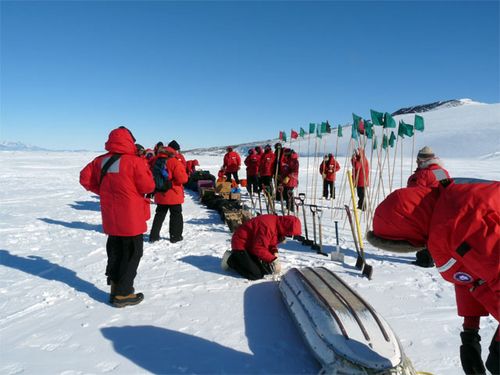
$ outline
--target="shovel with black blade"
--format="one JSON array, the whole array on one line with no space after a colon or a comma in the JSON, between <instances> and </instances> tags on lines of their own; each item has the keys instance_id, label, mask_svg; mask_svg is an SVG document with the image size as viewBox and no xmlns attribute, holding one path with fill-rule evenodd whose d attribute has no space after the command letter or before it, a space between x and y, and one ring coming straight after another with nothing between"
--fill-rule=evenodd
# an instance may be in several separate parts
<instances>
[{"instance_id":1,"label":"shovel with black blade","mask_svg":"<svg viewBox=\"0 0 500 375\"><path fill-rule=\"evenodd\" d=\"M321 221L323 214L322 208L316 207L316 214L318 218L319 238L319 248L317 251L317 253L325 256L328 256L328 254L324 252L323 253L322 234L322 226ZM313 216L313 222L314 220L314 214Z\"/></svg>"},{"instance_id":2,"label":"shovel with black blade","mask_svg":"<svg viewBox=\"0 0 500 375\"><path fill-rule=\"evenodd\" d=\"M299 197L294 197L294 202L293 200L292 204L295 204L295 215L298 219L299 215L299 208L301 205L301 201ZM292 238L302 243L305 240L304 236L300 235L296 235ZM302 207L304 207L303 205L302 203Z\"/></svg>"},{"instance_id":3,"label":"shovel with black blade","mask_svg":"<svg viewBox=\"0 0 500 375\"><path fill-rule=\"evenodd\" d=\"M302 241L302 244L306 246L311 246L314 242L308 238L308 230L306 218L306 211L304 203L305 201L305 194L303 193L299 193L299 196L300 204L302 207L304 225L305 233L305 237Z\"/></svg>"},{"instance_id":4,"label":"shovel with black blade","mask_svg":"<svg viewBox=\"0 0 500 375\"><path fill-rule=\"evenodd\" d=\"M314 240L312 244L310 245L311 247L311 249L316 250L318 253L321 249L317 242L316 231L316 220L317 206L312 204L309 207L312 214L313 226L313 236Z\"/></svg>"}]
</instances>

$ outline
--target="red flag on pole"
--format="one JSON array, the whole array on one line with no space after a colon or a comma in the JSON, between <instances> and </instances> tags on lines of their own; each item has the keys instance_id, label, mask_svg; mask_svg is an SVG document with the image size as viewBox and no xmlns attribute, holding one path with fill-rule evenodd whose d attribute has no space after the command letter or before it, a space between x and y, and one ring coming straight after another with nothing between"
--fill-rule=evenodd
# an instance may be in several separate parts
<instances>
[{"instance_id":1,"label":"red flag on pole","mask_svg":"<svg viewBox=\"0 0 500 375\"><path fill-rule=\"evenodd\" d=\"M292 129L291 132L291 138L293 139L297 139L299 135L297 131L296 133L296 131Z\"/></svg>"}]
</instances>

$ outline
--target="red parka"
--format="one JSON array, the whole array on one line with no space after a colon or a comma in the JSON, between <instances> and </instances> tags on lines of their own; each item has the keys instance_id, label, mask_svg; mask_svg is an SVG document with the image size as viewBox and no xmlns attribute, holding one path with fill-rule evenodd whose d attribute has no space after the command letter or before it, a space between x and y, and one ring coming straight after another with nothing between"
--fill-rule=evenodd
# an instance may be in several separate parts
<instances>
[{"instance_id":1,"label":"red parka","mask_svg":"<svg viewBox=\"0 0 500 375\"><path fill-rule=\"evenodd\" d=\"M154 196L154 201L156 204L167 205L175 205L184 203L184 189L183 185L188 182L188 176L185 167L176 157L175 150L169 147L164 149L167 153L160 152L159 157L163 157L167 158L166 167L168 174L168 179L172 181L172 187L165 192L156 192Z\"/></svg>"},{"instance_id":2,"label":"red parka","mask_svg":"<svg viewBox=\"0 0 500 375\"><path fill-rule=\"evenodd\" d=\"M437 159L433 159L429 163L425 162L425 166L421 166L415 170L415 171L409 178L407 182L407 187L413 187L417 186L428 187L435 187L439 185L439 181L450 178L448 171L442 167Z\"/></svg>"},{"instance_id":3,"label":"red parka","mask_svg":"<svg viewBox=\"0 0 500 375\"><path fill-rule=\"evenodd\" d=\"M274 215L260 215L248 221L240 226L234 233L232 237L232 251L246 251L254 255L263 261L269 263L273 261L277 258L276 253L278 252L277 245L286 236L301 235L301 224L299 219L291 215L280 216Z\"/></svg>"},{"instance_id":4,"label":"red parka","mask_svg":"<svg viewBox=\"0 0 500 375\"><path fill-rule=\"evenodd\" d=\"M174 156L177 160L181 162L181 163L186 169L187 165L187 162L183 154L177 151L176 150L175 156Z\"/></svg>"},{"instance_id":5,"label":"red parka","mask_svg":"<svg viewBox=\"0 0 500 375\"><path fill-rule=\"evenodd\" d=\"M233 151L230 151L225 154L223 162L223 167L226 173L233 173L238 171L241 165L241 160L240 156L237 152Z\"/></svg>"},{"instance_id":6,"label":"red parka","mask_svg":"<svg viewBox=\"0 0 500 375\"><path fill-rule=\"evenodd\" d=\"M147 229L146 221L150 218L150 202L144 195L154 190L154 181L147 164L144 159L136 155L136 150L133 139L129 131L123 128L119 128L112 131L104 147L109 152L96 158L80 171L80 184L86 189L100 196L101 213L104 233L115 236L134 236L144 233ZM123 154L110 168L99 185L102 167L113 154Z\"/></svg>"},{"instance_id":7,"label":"red parka","mask_svg":"<svg viewBox=\"0 0 500 375\"><path fill-rule=\"evenodd\" d=\"M273 150L268 150L261 155L259 167L259 173L261 177L270 176L274 175L273 174L273 170L275 158L275 154L271 151Z\"/></svg>"},{"instance_id":8,"label":"red parka","mask_svg":"<svg viewBox=\"0 0 500 375\"><path fill-rule=\"evenodd\" d=\"M336 161L334 157L332 156L327 161L323 160L323 161L320 165L319 172L323 175L325 180L331 182L335 182L336 176L336 172L340 170L340 164Z\"/></svg>"},{"instance_id":9,"label":"red parka","mask_svg":"<svg viewBox=\"0 0 500 375\"><path fill-rule=\"evenodd\" d=\"M259 169L260 156L254 152L246 157L244 163L246 166L246 172L249 177L258 175Z\"/></svg>"},{"instance_id":10,"label":"red parka","mask_svg":"<svg viewBox=\"0 0 500 375\"><path fill-rule=\"evenodd\" d=\"M199 166L199 163L197 159L192 159L194 160L187 160L186 163L186 171L188 175L188 178L194 171L195 173L196 168L194 167Z\"/></svg>"},{"instance_id":11,"label":"red parka","mask_svg":"<svg viewBox=\"0 0 500 375\"><path fill-rule=\"evenodd\" d=\"M285 187L289 188L293 188L298 186L298 179L299 167L298 154L294 152L284 154L282 158L281 158L279 170L281 184Z\"/></svg>"},{"instance_id":12,"label":"red parka","mask_svg":"<svg viewBox=\"0 0 500 375\"><path fill-rule=\"evenodd\" d=\"M414 245L428 248L443 278L456 285L468 287L473 298L499 321L500 290L500 182L486 182L460 183L456 181L445 187L441 185L435 188L418 187L399 189L389 195L377 208L374 215L373 231L376 236L395 240L406 240ZM457 299L468 298L458 290Z\"/></svg>"},{"instance_id":13,"label":"red parka","mask_svg":"<svg viewBox=\"0 0 500 375\"><path fill-rule=\"evenodd\" d=\"M353 181L357 187L362 187L369 186L369 173L370 173L368 160L365 156L364 150L360 150L351 160L353 168Z\"/></svg>"}]
</instances>

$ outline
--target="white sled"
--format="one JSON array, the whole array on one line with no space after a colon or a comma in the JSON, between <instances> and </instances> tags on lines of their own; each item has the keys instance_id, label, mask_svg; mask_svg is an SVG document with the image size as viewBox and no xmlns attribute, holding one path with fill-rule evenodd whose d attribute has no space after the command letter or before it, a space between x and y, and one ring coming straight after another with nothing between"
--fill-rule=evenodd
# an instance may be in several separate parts
<instances>
[{"instance_id":1,"label":"white sled","mask_svg":"<svg viewBox=\"0 0 500 375\"><path fill-rule=\"evenodd\" d=\"M321 375L415 375L416 373L410 361L404 354L398 339L388 324L372 307L333 272L323 267L309 268L302 269L292 268L282 277L279 286L285 302L307 343L322 366Z\"/></svg>"}]
</instances>

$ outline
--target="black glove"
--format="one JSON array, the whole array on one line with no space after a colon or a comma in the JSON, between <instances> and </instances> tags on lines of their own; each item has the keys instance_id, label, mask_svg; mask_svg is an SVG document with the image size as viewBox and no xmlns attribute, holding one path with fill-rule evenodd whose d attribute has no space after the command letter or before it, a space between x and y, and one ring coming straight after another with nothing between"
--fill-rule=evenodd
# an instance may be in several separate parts
<instances>
[{"instance_id":1,"label":"black glove","mask_svg":"<svg viewBox=\"0 0 500 375\"><path fill-rule=\"evenodd\" d=\"M481 348L480 341L481 339L478 333L478 330L464 329L464 332L460 333L462 344L460 347L460 356L462 367L464 371L467 375L485 375L486 370L482 361L481 356Z\"/></svg>"},{"instance_id":2,"label":"black glove","mask_svg":"<svg viewBox=\"0 0 500 375\"><path fill-rule=\"evenodd\" d=\"M494 335L491 343L489 347L489 355L486 361L486 366L489 371L494 375L496 375L500 374L500 353L499 342L494 340L496 338L498 331L498 327Z\"/></svg>"}]
</instances>

